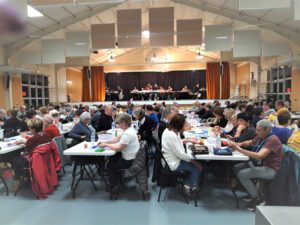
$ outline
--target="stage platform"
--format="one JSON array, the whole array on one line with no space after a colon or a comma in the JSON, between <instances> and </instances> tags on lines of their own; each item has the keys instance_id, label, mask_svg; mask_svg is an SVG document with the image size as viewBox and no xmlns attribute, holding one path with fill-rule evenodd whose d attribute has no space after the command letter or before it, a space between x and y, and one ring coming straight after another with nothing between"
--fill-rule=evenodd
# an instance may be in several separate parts
<instances>
[{"instance_id":1,"label":"stage platform","mask_svg":"<svg viewBox=\"0 0 300 225\"><path fill-rule=\"evenodd\" d=\"M131 102L135 105L146 105L150 104L159 103L165 102L167 106L168 105L172 105L175 103L176 103L181 106L190 106L194 104L197 101L201 103L206 103L210 102L211 103L215 101L215 99L201 99L197 100L198 99L195 99L191 100L167 100L149 101L133 101ZM72 105L76 105L80 104L92 106L90 105L105 105L112 104L112 101L106 101L104 102L89 102L73 103L69 103ZM127 102L129 101L115 101L117 105L127 105ZM220 101L221 105L224 106L225 106L225 101L228 101L226 100L220 100L216 99L216 100ZM232 104L232 102L236 102L238 100L229 100Z\"/></svg>"}]
</instances>

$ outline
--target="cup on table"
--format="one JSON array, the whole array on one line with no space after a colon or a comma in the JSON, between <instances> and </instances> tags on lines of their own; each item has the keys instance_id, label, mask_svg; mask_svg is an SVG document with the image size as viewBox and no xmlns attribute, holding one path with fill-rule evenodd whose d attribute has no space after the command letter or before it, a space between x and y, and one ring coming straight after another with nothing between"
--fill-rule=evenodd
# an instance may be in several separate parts
<instances>
[{"instance_id":1,"label":"cup on table","mask_svg":"<svg viewBox=\"0 0 300 225\"><path fill-rule=\"evenodd\" d=\"M83 143L85 144L83 145L85 149L89 146L88 145L87 143Z\"/></svg>"}]
</instances>

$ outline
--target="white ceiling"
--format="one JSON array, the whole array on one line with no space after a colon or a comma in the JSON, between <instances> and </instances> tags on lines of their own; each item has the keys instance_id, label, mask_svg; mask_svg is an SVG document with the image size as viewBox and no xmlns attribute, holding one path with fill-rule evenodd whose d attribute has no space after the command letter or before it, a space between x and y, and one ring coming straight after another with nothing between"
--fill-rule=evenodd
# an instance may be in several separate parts
<instances>
[{"instance_id":1,"label":"white ceiling","mask_svg":"<svg viewBox=\"0 0 300 225\"><path fill-rule=\"evenodd\" d=\"M64 38L65 31L86 31L90 30L90 25L96 23L116 23L116 10L121 9L142 8L143 14L143 28L148 28L148 8L153 7L161 7L170 6L175 7L175 19L190 19L201 18L203 21L203 25L232 23L235 29L246 29L258 27L267 28L262 30L262 38L274 41L284 38L291 40L299 45L300 41L300 21L294 21L292 8L265 10L239 11L238 6L238 0L127 0L125 3L117 4L70 5L49 7L41 7L36 8L43 13L45 17L28 19L26 32L20 35L11 35L0 39L0 45L4 47L12 54L32 42L44 38ZM125 53L131 49L118 49L116 55ZM144 40L144 45L147 46L147 40ZM103 55L104 59L108 56Z\"/></svg>"}]
</instances>

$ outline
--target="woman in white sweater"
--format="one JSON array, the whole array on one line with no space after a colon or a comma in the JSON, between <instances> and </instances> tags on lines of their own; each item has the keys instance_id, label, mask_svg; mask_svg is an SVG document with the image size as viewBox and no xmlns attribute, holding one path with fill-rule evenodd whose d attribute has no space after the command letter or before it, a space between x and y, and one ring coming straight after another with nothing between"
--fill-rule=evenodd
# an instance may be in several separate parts
<instances>
[{"instance_id":1,"label":"woman in white sweater","mask_svg":"<svg viewBox=\"0 0 300 225\"><path fill-rule=\"evenodd\" d=\"M188 142L196 143L198 140L190 139L180 139L180 133L183 132L186 123L186 119L184 115L179 114L174 116L173 116L167 128L163 133L162 138L162 153L167 163L172 171L186 171L190 173L189 179L187 180L190 184L186 183L185 188L189 190L192 188L193 192L197 189L202 168L201 164L194 160L191 160L191 156L185 153L184 144Z\"/></svg>"}]
</instances>

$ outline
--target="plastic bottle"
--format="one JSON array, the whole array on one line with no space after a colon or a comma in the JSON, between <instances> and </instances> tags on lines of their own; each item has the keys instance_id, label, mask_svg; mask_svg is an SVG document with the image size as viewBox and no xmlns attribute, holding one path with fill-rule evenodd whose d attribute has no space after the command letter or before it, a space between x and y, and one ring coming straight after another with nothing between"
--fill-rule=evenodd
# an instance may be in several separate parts
<instances>
[{"instance_id":1,"label":"plastic bottle","mask_svg":"<svg viewBox=\"0 0 300 225\"><path fill-rule=\"evenodd\" d=\"M90 125L89 128L92 132L91 135L91 140L92 146L94 146L96 141L96 132L94 128Z\"/></svg>"},{"instance_id":2,"label":"plastic bottle","mask_svg":"<svg viewBox=\"0 0 300 225\"><path fill-rule=\"evenodd\" d=\"M221 141L221 137L219 133L216 140L216 146L217 148L221 148L221 143L222 145Z\"/></svg>"},{"instance_id":3,"label":"plastic bottle","mask_svg":"<svg viewBox=\"0 0 300 225\"><path fill-rule=\"evenodd\" d=\"M112 122L112 129L115 129L116 127L116 126L115 122Z\"/></svg>"}]
</instances>

